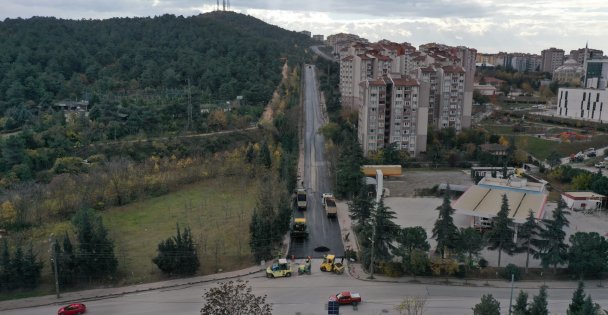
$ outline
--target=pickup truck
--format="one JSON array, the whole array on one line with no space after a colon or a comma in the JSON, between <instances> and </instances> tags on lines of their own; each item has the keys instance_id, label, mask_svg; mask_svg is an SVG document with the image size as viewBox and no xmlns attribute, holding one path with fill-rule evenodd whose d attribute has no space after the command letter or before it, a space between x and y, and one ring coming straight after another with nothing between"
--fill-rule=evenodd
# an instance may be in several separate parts
<instances>
[{"instance_id":1,"label":"pickup truck","mask_svg":"<svg viewBox=\"0 0 608 315\"><path fill-rule=\"evenodd\" d=\"M328 193L324 193L323 195L322 193L322 202L326 212L327 217L336 217L337 215L337 208L333 194Z\"/></svg>"},{"instance_id":2,"label":"pickup truck","mask_svg":"<svg viewBox=\"0 0 608 315\"><path fill-rule=\"evenodd\" d=\"M330 296L329 300L332 301L336 301L341 305L356 305L362 301L360 294L355 292L347 291L345 291L332 296Z\"/></svg>"}]
</instances>

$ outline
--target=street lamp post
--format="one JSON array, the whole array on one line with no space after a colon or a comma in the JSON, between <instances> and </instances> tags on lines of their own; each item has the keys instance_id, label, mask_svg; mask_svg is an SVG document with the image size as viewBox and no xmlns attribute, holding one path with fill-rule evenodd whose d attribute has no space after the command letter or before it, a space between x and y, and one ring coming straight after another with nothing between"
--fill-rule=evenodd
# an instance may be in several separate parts
<instances>
[{"instance_id":1,"label":"street lamp post","mask_svg":"<svg viewBox=\"0 0 608 315\"><path fill-rule=\"evenodd\" d=\"M56 296L58 300L60 297L59 287L58 270L57 259L58 261L57 253L55 249L55 245L57 242L57 240L52 241L52 239L51 238L49 242L50 244L52 253L52 257L51 260L53 264L53 268L55 281L55 286Z\"/></svg>"},{"instance_id":2,"label":"street lamp post","mask_svg":"<svg viewBox=\"0 0 608 315\"><path fill-rule=\"evenodd\" d=\"M369 279L374 279L374 251L375 243L376 229L376 225L374 221L373 224L373 228L371 244L371 254L370 271L370 275Z\"/></svg>"}]
</instances>

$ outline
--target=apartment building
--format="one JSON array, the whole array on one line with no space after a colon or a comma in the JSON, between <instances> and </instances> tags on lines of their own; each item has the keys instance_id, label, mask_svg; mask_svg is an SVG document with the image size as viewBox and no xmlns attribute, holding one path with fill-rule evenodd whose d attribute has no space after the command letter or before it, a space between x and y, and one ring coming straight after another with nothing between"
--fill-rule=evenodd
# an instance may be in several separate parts
<instances>
[{"instance_id":1,"label":"apartment building","mask_svg":"<svg viewBox=\"0 0 608 315\"><path fill-rule=\"evenodd\" d=\"M464 68L460 66L444 66L438 70L438 82L440 86L439 103L437 122L439 128L447 128L452 127L458 131L462 130L464 124L467 123L470 125L470 110L469 112L468 121L465 122L464 112L465 102L465 80L466 72Z\"/></svg>"},{"instance_id":2,"label":"apartment building","mask_svg":"<svg viewBox=\"0 0 608 315\"><path fill-rule=\"evenodd\" d=\"M376 79L369 79L360 83L360 97L362 101L359 109L358 136L359 141L366 156L371 152L387 147L394 143L398 149L406 151L412 156L426 151L426 143L428 124L427 112L428 94L428 83L423 83L405 76L395 76L384 75Z\"/></svg>"},{"instance_id":3,"label":"apartment building","mask_svg":"<svg viewBox=\"0 0 608 315\"><path fill-rule=\"evenodd\" d=\"M541 72L548 72L553 73L559 66L563 65L564 61L564 53L565 53L563 49L554 48L545 49L541 53L542 61Z\"/></svg>"},{"instance_id":4,"label":"apartment building","mask_svg":"<svg viewBox=\"0 0 608 315\"><path fill-rule=\"evenodd\" d=\"M570 52L570 57L568 58L576 60L579 65L583 65L585 61L585 60L598 59L602 59L604 55L603 51L602 50L587 48L578 48L580 49L572 50Z\"/></svg>"},{"instance_id":5,"label":"apartment building","mask_svg":"<svg viewBox=\"0 0 608 315\"><path fill-rule=\"evenodd\" d=\"M340 79L340 88L342 95L342 106L359 110L359 138L366 154L385 147L391 143L397 143L399 147L413 156L426 151L426 137L429 124L437 128L454 128L458 131L470 127L475 68L476 50L465 47L454 47L433 43L422 45L419 50L407 43L399 44L386 41L382 41L373 44L353 43L341 50Z\"/></svg>"}]
</instances>

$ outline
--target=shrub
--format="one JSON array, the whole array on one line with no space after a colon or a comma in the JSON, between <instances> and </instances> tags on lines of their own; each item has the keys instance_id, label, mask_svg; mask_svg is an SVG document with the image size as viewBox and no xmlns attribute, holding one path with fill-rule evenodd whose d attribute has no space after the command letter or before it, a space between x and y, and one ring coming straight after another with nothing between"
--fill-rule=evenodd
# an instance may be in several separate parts
<instances>
[{"instance_id":1,"label":"shrub","mask_svg":"<svg viewBox=\"0 0 608 315\"><path fill-rule=\"evenodd\" d=\"M380 264L380 268L381 268L383 274L390 277L399 277L403 275L403 271L401 267L401 264L396 262L384 262Z\"/></svg>"},{"instance_id":2,"label":"shrub","mask_svg":"<svg viewBox=\"0 0 608 315\"><path fill-rule=\"evenodd\" d=\"M345 259L349 260L353 259L353 260L357 261L357 252L354 250L349 248L345 250Z\"/></svg>"},{"instance_id":3,"label":"shrub","mask_svg":"<svg viewBox=\"0 0 608 315\"><path fill-rule=\"evenodd\" d=\"M481 258L478 263L479 267L482 268L486 268L488 265L488 261L486 260L487 259Z\"/></svg>"},{"instance_id":4,"label":"shrub","mask_svg":"<svg viewBox=\"0 0 608 315\"><path fill-rule=\"evenodd\" d=\"M519 267L513 264L508 264L505 268L502 274L503 278L508 279L506 280L511 280L511 275L515 276L514 277L514 281L516 281L520 280L521 276L521 272Z\"/></svg>"}]
</instances>

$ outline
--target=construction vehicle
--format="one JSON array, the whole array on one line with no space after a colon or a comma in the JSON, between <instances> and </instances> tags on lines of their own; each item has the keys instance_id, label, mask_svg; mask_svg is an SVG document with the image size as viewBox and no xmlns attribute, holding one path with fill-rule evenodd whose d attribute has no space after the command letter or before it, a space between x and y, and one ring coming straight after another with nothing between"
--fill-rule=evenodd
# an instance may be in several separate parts
<instances>
[{"instance_id":1,"label":"construction vehicle","mask_svg":"<svg viewBox=\"0 0 608 315\"><path fill-rule=\"evenodd\" d=\"M311 264L312 266L311 258L312 257L308 256L304 264L299 265L298 271L298 275L306 274L310 275L311 273Z\"/></svg>"},{"instance_id":2,"label":"construction vehicle","mask_svg":"<svg viewBox=\"0 0 608 315\"><path fill-rule=\"evenodd\" d=\"M293 271L292 270L290 265L287 260L287 259L283 258L279 259L266 269L266 274L268 278L289 277L291 277Z\"/></svg>"},{"instance_id":3,"label":"construction vehicle","mask_svg":"<svg viewBox=\"0 0 608 315\"><path fill-rule=\"evenodd\" d=\"M337 215L337 208L334 196L330 193L323 193L322 196L322 202L326 212L327 217L336 217Z\"/></svg>"},{"instance_id":4,"label":"construction vehicle","mask_svg":"<svg viewBox=\"0 0 608 315\"><path fill-rule=\"evenodd\" d=\"M291 230L291 237L294 238L307 238L308 236L308 229L305 218L295 218L292 225Z\"/></svg>"},{"instance_id":5,"label":"construction vehicle","mask_svg":"<svg viewBox=\"0 0 608 315\"><path fill-rule=\"evenodd\" d=\"M296 198L297 206L298 210L306 210L307 206L307 195L306 190L302 189L298 189L296 192Z\"/></svg>"},{"instance_id":6,"label":"construction vehicle","mask_svg":"<svg viewBox=\"0 0 608 315\"><path fill-rule=\"evenodd\" d=\"M324 272L332 272L338 274L342 274L344 271L343 257L341 262L336 262L335 259L335 255L325 255L322 263L320 266L320 270Z\"/></svg>"}]
</instances>

